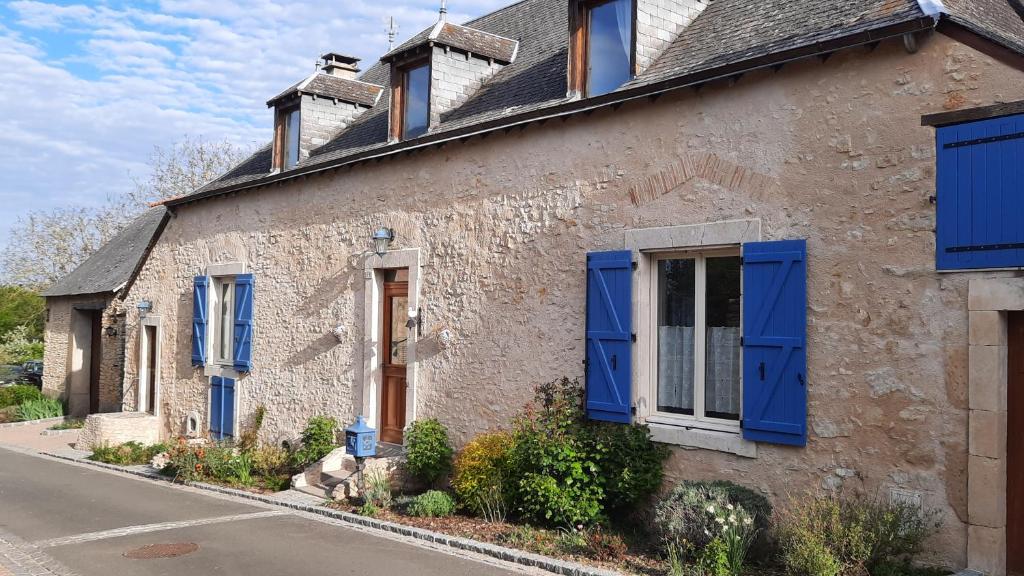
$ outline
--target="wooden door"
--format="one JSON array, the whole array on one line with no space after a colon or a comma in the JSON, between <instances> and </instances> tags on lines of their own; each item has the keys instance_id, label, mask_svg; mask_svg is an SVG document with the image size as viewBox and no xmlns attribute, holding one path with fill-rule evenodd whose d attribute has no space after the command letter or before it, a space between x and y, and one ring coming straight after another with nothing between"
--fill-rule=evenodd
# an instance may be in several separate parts
<instances>
[{"instance_id":1,"label":"wooden door","mask_svg":"<svg viewBox=\"0 0 1024 576\"><path fill-rule=\"evenodd\" d=\"M1007 570L1010 575L1024 576L1024 312L1009 313L1008 340L1008 382L1007 399L1008 403L1007 426L1007 526L1006 532L1007 542Z\"/></svg>"},{"instance_id":2,"label":"wooden door","mask_svg":"<svg viewBox=\"0 0 1024 576\"><path fill-rule=\"evenodd\" d=\"M155 415L156 399L157 359L157 330L156 326L148 325L144 327L146 346L145 372L146 376L145 381L146 388L145 393L145 411Z\"/></svg>"},{"instance_id":3,"label":"wooden door","mask_svg":"<svg viewBox=\"0 0 1024 576\"><path fill-rule=\"evenodd\" d=\"M407 374L407 351L410 332L407 327L408 315L408 282L384 282L383 297L381 350L382 392L381 398L380 441L398 444L403 443L403 432L405 427Z\"/></svg>"},{"instance_id":4,"label":"wooden door","mask_svg":"<svg viewBox=\"0 0 1024 576\"><path fill-rule=\"evenodd\" d=\"M100 409L100 379L102 356L102 311L94 311L90 313L91 319L89 393L90 397L89 404L90 408L88 413L93 414L99 413Z\"/></svg>"}]
</instances>

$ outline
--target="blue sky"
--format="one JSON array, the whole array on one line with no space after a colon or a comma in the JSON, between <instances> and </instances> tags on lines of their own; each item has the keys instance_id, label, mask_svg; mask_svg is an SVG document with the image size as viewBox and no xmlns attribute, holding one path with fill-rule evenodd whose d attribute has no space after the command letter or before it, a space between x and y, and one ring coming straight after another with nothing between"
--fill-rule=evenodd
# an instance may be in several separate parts
<instances>
[{"instance_id":1,"label":"blue sky","mask_svg":"<svg viewBox=\"0 0 1024 576\"><path fill-rule=\"evenodd\" d=\"M312 71L318 54L335 51L362 57L365 70L387 49L386 22L393 15L399 26L398 42L435 23L440 0L174 0L75 2L0 0L0 150L0 247L19 216L32 209L95 205L132 187L132 177L145 178L147 161L155 145L168 145L187 136L255 145L269 140L272 120L265 101ZM512 0L449 1L450 20L461 22L509 4Z\"/></svg>"}]
</instances>

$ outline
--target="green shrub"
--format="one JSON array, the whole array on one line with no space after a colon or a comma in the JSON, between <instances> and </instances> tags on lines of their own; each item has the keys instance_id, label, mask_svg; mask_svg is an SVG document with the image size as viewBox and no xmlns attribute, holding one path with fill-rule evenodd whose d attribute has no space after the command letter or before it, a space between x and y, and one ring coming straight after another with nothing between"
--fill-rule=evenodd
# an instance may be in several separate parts
<instances>
[{"instance_id":1,"label":"green shrub","mask_svg":"<svg viewBox=\"0 0 1024 576\"><path fill-rule=\"evenodd\" d=\"M455 503L451 496L446 492L435 490L431 490L416 497L415 497L408 507L408 511L410 515L420 517L447 517L453 515L455 510Z\"/></svg>"},{"instance_id":2,"label":"green shrub","mask_svg":"<svg viewBox=\"0 0 1024 576\"><path fill-rule=\"evenodd\" d=\"M579 381L564 378L536 387L534 400L515 421L510 461L518 479L507 488L509 502L516 502L516 510L524 519L541 523L566 526L591 523L603 517L605 512L620 513L635 510L655 493L663 480L663 464L669 453L668 449L653 442L646 427L603 423L587 420L584 408L584 390Z\"/></svg>"},{"instance_id":3,"label":"green shrub","mask_svg":"<svg viewBox=\"0 0 1024 576\"><path fill-rule=\"evenodd\" d=\"M481 515L490 522L504 522L506 515L507 506L505 490L511 473L509 461L513 440L512 436L506 432L494 432L480 435L468 443L455 459L452 486L460 502L473 513Z\"/></svg>"},{"instance_id":4,"label":"green shrub","mask_svg":"<svg viewBox=\"0 0 1024 576\"><path fill-rule=\"evenodd\" d=\"M302 448L295 453L298 465L305 466L318 461L327 455L337 447L337 435L338 423L334 418L326 417L312 417L301 434Z\"/></svg>"},{"instance_id":5,"label":"green shrub","mask_svg":"<svg viewBox=\"0 0 1024 576\"><path fill-rule=\"evenodd\" d=\"M149 464L155 456L167 451L167 445L161 444L146 446L137 442L129 442L113 446L105 446L94 448L93 454L89 456L90 460L111 464L125 466Z\"/></svg>"},{"instance_id":6,"label":"green shrub","mask_svg":"<svg viewBox=\"0 0 1024 576\"><path fill-rule=\"evenodd\" d=\"M446 428L434 418L412 422L405 436L406 452L406 465L410 473L418 479L428 484L432 485L447 474L451 470L453 452Z\"/></svg>"},{"instance_id":7,"label":"green shrub","mask_svg":"<svg viewBox=\"0 0 1024 576\"><path fill-rule=\"evenodd\" d=\"M28 400L38 400L44 398L40 390L34 386L28 385L17 385L0 388L0 408L4 408L13 406L17 406Z\"/></svg>"},{"instance_id":8,"label":"green shrub","mask_svg":"<svg viewBox=\"0 0 1024 576\"><path fill-rule=\"evenodd\" d=\"M85 420L81 419L72 419L67 421L56 424L48 429L51 430L71 430L80 429L84 428L85 424Z\"/></svg>"},{"instance_id":9,"label":"green shrub","mask_svg":"<svg viewBox=\"0 0 1024 576\"><path fill-rule=\"evenodd\" d=\"M17 416L20 421L30 421L60 417L64 415L64 407L62 402L57 399L42 397L43 398L29 399L24 401L19 404L17 411Z\"/></svg>"},{"instance_id":10,"label":"green shrub","mask_svg":"<svg viewBox=\"0 0 1024 576\"><path fill-rule=\"evenodd\" d=\"M763 558L769 554L768 545L772 508L766 497L755 491L732 482L719 480L707 482L699 481L683 481L659 501L655 508L655 528L665 543L690 544L698 551L709 544L712 537L717 534L715 517L706 513L709 505L721 510L731 506L741 509L751 518L755 537L751 545L751 558Z\"/></svg>"},{"instance_id":11,"label":"green shrub","mask_svg":"<svg viewBox=\"0 0 1024 576\"><path fill-rule=\"evenodd\" d=\"M590 450L600 470L600 478L605 496L604 507L610 512L626 512L643 505L657 492L663 482L663 464L670 454L669 447L652 442L649 429L645 426L591 422L589 426L590 432Z\"/></svg>"},{"instance_id":12,"label":"green shrub","mask_svg":"<svg viewBox=\"0 0 1024 576\"><path fill-rule=\"evenodd\" d=\"M259 447L252 452L253 458L253 467L256 474L263 477L274 477L285 474L289 474L292 470L290 463L291 455L286 449L275 447Z\"/></svg>"},{"instance_id":13,"label":"green shrub","mask_svg":"<svg viewBox=\"0 0 1024 576\"><path fill-rule=\"evenodd\" d=\"M782 518L779 528L783 564L793 576L834 576L865 570L870 574L885 574L900 573L900 566L907 566L922 549L925 540L938 528L935 511L922 511L917 505L891 502L876 497L832 495L825 495L793 501L791 508Z\"/></svg>"}]
</instances>

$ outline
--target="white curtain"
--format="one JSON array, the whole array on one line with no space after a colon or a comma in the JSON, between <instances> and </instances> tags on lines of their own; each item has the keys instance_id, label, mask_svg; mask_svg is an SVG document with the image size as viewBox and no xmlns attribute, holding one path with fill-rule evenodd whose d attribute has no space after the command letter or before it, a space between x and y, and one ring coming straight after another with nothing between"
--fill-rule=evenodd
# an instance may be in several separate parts
<instances>
[{"instance_id":1,"label":"white curtain","mask_svg":"<svg viewBox=\"0 0 1024 576\"><path fill-rule=\"evenodd\" d=\"M632 0L617 0L615 7L620 41L628 62L630 57L632 38Z\"/></svg>"},{"instance_id":2,"label":"white curtain","mask_svg":"<svg viewBox=\"0 0 1024 576\"><path fill-rule=\"evenodd\" d=\"M694 328L682 326L660 326L659 330L658 379L658 408L663 409L683 409L692 410L694 403Z\"/></svg>"},{"instance_id":3,"label":"white curtain","mask_svg":"<svg viewBox=\"0 0 1024 576\"><path fill-rule=\"evenodd\" d=\"M710 327L707 334L707 351L706 378L705 411L729 414L740 414L740 327Z\"/></svg>"}]
</instances>

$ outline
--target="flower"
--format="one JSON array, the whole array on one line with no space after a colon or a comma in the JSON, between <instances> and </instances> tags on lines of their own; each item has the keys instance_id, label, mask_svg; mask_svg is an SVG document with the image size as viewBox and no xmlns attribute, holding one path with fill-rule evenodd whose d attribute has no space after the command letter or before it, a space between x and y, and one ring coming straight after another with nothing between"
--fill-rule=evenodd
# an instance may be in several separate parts
<instances>
[{"instance_id":1,"label":"flower","mask_svg":"<svg viewBox=\"0 0 1024 576\"><path fill-rule=\"evenodd\" d=\"M735 515L731 515L728 517L728 521L733 524L736 524L737 520L736 516Z\"/></svg>"},{"instance_id":2,"label":"flower","mask_svg":"<svg viewBox=\"0 0 1024 576\"><path fill-rule=\"evenodd\" d=\"M726 508L731 511L734 510L734 506L730 503L728 503L727 505L726 503Z\"/></svg>"},{"instance_id":3,"label":"flower","mask_svg":"<svg viewBox=\"0 0 1024 576\"><path fill-rule=\"evenodd\" d=\"M744 519L743 524L748 526L752 524L752 519L748 517Z\"/></svg>"},{"instance_id":4,"label":"flower","mask_svg":"<svg viewBox=\"0 0 1024 576\"><path fill-rule=\"evenodd\" d=\"M720 524L724 524L725 522L725 518L720 517L716 517L715 520L716 522Z\"/></svg>"}]
</instances>

